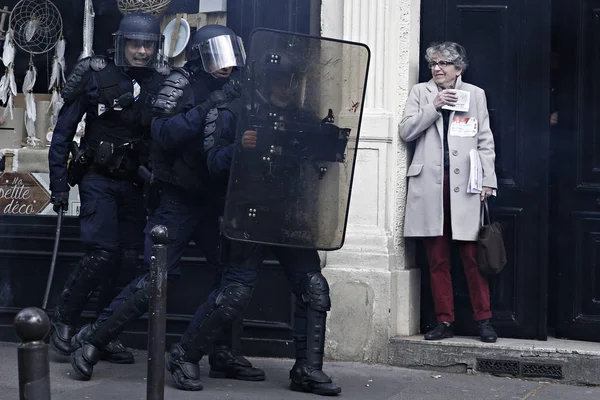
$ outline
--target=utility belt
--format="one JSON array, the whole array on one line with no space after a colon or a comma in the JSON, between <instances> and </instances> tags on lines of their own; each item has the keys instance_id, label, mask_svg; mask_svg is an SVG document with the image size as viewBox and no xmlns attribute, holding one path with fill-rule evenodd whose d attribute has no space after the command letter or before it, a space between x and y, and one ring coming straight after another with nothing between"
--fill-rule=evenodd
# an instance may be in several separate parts
<instances>
[{"instance_id":1,"label":"utility belt","mask_svg":"<svg viewBox=\"0 0 600 400\"><path fill-rule=\"evenodd\" d=\"M75 141L71 143L71 150L72 158L68 168L68 183L72 187L80 183L84 175L90 170L101 174L113 179L138 181L137 169L141 164L140 156L143 152L145 144L143 141L134 141L115 146L112 142L102 141L95 150L89 147L81 152Z\"/></svg>"}]
</instances>

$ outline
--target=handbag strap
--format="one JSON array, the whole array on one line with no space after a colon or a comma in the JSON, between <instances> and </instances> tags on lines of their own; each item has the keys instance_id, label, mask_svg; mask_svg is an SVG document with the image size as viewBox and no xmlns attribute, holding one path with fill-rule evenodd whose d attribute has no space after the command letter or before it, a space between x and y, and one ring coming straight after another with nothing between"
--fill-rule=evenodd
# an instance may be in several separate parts
<instances>
[{"instance_id":1,"label":"handbag strap","mask_svg":"<svg viewBox=\"0 0 600 400\"><path fill-rule=\"evenodd\" d=\"M482 203L481 207L480 208L480 225L483 226L485 225L485 217L487 216L488 225L492 223L490 215L489 210L487 199L486 197L481 203Z\"/></svg>"}]
</instances>

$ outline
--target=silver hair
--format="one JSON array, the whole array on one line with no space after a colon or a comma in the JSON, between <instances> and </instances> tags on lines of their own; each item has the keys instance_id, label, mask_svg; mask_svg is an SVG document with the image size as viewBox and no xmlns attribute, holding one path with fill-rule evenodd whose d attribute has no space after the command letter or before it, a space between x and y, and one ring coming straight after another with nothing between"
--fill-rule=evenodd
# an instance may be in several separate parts
<instances>
[{"instance_id":1,"label":"silver hair","mask_svg":"<svg viewBox=\"0 0 600 400\"><path fill-rule=\"evenodd\" d=\"M442 43L436 43L427 48L425 57L427 62L431 62L434 56L438 55L448 61L452 62L456 67L462 69L463 71L469 66L465 48L456 42L444 42Z\"/></svg>"}]
</instances>

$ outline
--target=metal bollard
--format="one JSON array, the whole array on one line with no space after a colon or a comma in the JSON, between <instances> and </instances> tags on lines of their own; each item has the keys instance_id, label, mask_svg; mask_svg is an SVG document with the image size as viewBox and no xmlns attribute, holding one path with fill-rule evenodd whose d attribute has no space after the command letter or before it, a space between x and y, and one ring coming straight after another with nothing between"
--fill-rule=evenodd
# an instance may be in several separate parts
<instances>
[{"instance_id":1,"label":"metal bollard","mask_svg":"<svg viewBox=\"0 0 600 400\"><path fill-rule=\"evenodd\" d=\"M50 329L50 321L46 313L38 308L32 307L21 310L16 316L13 324L17 335L22 342L18 348L18 366L19 390L20 400L51 400L50 387L49 362L48 345L43 341Z\"/></svg>"},{"instance_id":2,"label":"metal bollard","mask_svg":"<svg viewBox=\"0 0 600 400\"><path fill-rule=\"evenodd\" d=\"M168 233L167 228L161 225L156 225L151 232L151 236L154 244L152 248L150 266L151 288L151 294L149 311L148 352L147 391L147 400L164 400L165 366L165 346L166 324L167 292L167 245Z\"/></svg>"}]
</instances>

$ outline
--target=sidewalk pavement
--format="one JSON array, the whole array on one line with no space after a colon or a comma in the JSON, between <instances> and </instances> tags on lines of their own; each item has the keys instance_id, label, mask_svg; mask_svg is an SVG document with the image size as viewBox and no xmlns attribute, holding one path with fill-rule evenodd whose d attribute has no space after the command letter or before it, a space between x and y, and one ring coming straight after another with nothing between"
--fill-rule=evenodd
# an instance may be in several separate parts
<instances>
[{"instance_id":1,"label":"sidewalk pavement","mask_svg":"<svg viewBox=\"0 0 600 400\"><path fill-rule=\"evenodd\" d=\"M326 362L324 369L342 388L342 394L336 398L351 400L478 400L487 399L544 400L600 400L600 387L580 387L540 381L527 381L481 375L455 374L423 371L380 365L371 365L358 363ZM135 350L136 365L118 365L101 362L96 366L92 380L88 382L73 380L69 359L51 354L51 376L52 400L146 400L146 352ZM207 378L208 366L204 360L201 364L204 387L202 392L186 392L174 389L170 376L166 374L165 400L303 400L318 399L323 397L288 390L288 372L294 362L290 359L251 359L255 365L265 369L268 379L263 382L247 382ZM0 343L0 400L18 400L17 345L13 343Z\"/></svg>"}]
</instances>

